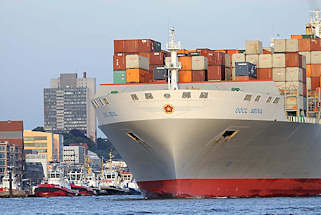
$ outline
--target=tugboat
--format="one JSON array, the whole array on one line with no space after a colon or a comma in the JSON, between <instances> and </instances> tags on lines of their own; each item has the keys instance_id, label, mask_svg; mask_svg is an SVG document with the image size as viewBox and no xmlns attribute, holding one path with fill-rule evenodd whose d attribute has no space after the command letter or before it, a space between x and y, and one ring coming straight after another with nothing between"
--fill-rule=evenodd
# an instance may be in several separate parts
<instances>
[{"instance_id":1,"label":"tugboat","mask_svg":"<svg viewBox=\"0 0 321 215\"><path fill-rule=\"evenodd\" d=\"M48 174L48 182L45 182L37 186L35 190L35 196L40 197L48 197L67 196L74 196L78 195L79 191L72 190L68 183L66 183L63 177L63 173L60 171L56 169L57 170L50 171Z\"/></svg>"},{"instance_id":2,"label":"tugboat","mask_svg":"<svg viewBox=\"0 0 321 215\"><path fill-rule=\"evenodd\" d=\"M84 196L89 196L96 195L95 191L88 187L86 184L84 175L85 175L83 171L79 169L73 169L67 173L68 180L70 184L72 190L80 192L79 193L79 195Z\"/></svg>"}]
</instances>

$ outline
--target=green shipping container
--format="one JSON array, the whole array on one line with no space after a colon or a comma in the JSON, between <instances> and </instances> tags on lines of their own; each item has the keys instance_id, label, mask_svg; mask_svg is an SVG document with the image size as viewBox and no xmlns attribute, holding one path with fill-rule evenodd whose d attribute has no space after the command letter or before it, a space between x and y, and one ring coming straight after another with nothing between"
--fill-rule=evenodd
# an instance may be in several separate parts
<instances>
[{"instance_id":1,"label":"green shipping container","mask_svg":"<svg viewBox=\"0 0 321 215\"><path fill-rule=\"evenodd\" d=\"M126 83L126 71L120 70L118 71L114 71L113 74L113 81L115 84Z\"/></svg>"},{"instance_id":2,"label":"green shipping container","mask_svg":"<svg viewBox=\"0 0 321 215\"><path fill-rule=\"evenodd\" d=\"M314 39L315 38L314 35L302 35L302 38L305 39Z\"/></svg>"},{"instance_id":3,"label":"green shipping container","mask_svg":"<svg viewBox=\"0 0 321 215\"><path fill-rule=\"evenodd\" d=\"M154 51L159 52L161 51L161 43L156 41L156 50Z\"/></svg>"}]
</instances>

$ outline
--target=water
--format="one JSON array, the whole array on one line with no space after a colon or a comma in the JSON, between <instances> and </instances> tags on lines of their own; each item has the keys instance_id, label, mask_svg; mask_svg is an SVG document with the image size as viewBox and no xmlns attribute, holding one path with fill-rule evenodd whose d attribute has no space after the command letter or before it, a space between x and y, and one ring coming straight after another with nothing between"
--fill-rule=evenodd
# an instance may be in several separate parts
<instances>
[{"instance_id":1,"label":"water","mask_svg":"<svg viewBox=\"0 0 321 215\"><path fill-rule=\"evenodd\" d=\"M127 215L136 214L140 215L147 214L213 214L217 215L226 214L261 214L265 215L276 214L284 215L289 214L297 215L308 214L321 214L321 197L293 198L253 198L231 199L183 199L161 200L146 200L141 196L94 196L90 197L65 197L43 198L28 198L0 199L0 215L25 214L39 215L46 214L56 215L75 214L79 215L86 214L98 215L102 214L111 215L116 214Z\"/></svg>"}]
</instances>

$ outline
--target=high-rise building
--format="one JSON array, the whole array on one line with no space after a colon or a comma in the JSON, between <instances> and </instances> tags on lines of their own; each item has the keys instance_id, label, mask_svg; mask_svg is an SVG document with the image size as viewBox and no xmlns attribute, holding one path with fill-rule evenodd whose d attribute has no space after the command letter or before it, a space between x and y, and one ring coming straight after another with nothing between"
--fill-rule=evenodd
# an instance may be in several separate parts
<instances>
[{"instance_id":1,"label":"high-rise building","mask_svg":"<svg viewBox=\"0 0 321 215\"><path fill-rule=\"evenodd\" d=\"M25 165L24 149L23 132L23 121L0 121L0 133L1 153L0 157L3 157L1 163L3 164L0 170L0 175L4 175L8 169L11 166L13 175L16 176L18 181L21 181L24 173Z\"/></svg>"},{"instance_id":2,"label":"high-rise building","mask_svg":"<svg viewBox=\"0 0 321 215\"><path fill-rule=\"evenodd\" d=\"M64 152L63 153L63 157L64 163L69 164L80 165L84 165L86 156L85 147L81 146L64 146L63 148Z\"/></svg>"},{"instance_id":3,"label":"high-rise building","mask_svg":"<svg viewBox=\"0 0 321 215\"><path fill-rule=\"evenodd\" d=\"M49 132L41 132L37 131L25 130L24 133L24 149L26 154L33 154L46 155L48 162L55 161L61 162L63 159L63 136L58 134L54 134Z\"/></svg>"},{"instance_id":4,"label":"high-rise building","mask_svg":"<svg viewBox=\"0 0 321 215\"><path fill-rule=\"evenodd\" d=\"M55 133L61 133L75 129L81 130L86 136L95 141L96 137L96 117L94 108L90 102L96 92L96 78L87 78L85 72L82 78L78 78L76 73L72 73L70 74L61 74L58 79L51 79L50 84L50 88L44 88L44 124L45 130L54 132Z\"/></svg>"}]
</instances>

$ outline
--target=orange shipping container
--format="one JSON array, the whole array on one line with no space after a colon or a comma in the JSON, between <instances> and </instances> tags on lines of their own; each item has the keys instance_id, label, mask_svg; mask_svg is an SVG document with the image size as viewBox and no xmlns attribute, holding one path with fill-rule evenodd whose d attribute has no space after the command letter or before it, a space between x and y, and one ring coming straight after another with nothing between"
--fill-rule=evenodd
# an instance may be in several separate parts
<instances>
[{"instance_id":1,"label":"orange shipping container","mask_svg":"<svg viewBox=\"0 0 321 215\"><path fill-rule=\"evenodd\" d=\"M286 67L302 67L302 55L300 55L297 53L286 53Z\"/></svg>"},{"instance_id":2,"label":"orange shipping container","mask_svg":"<svg viewBox=\"0 0 321 215\"><path fill-rule=\"evenodd\" d=\"M319 87L320 87L320 77L311 77L311 89L314 90Z\"/></svg>"},{"instance_id":3,"label":"orange shipping container","mask_svg":"<svg viewBox=\"0 0 321 215\"><path fill-rule=\"evenodd\" d=\"M311 65L311 77L320 77L321 75L321 64L315 64Z\"/></svg>"},{"instance_id":4,"label":"orange shipping container","mask_svg":"<svg viewBox=\"0 0 321 215\"><path fill-rule=\"evenodd\" d=\"M321 51L321 39L317 38L315 39L311 39L311 51Z\"/></svg>"},{"instance_id":5,"label":"orange shipping container","mask_svg":"<svg viewBox=\"0 0 321 215\"><path fill-rule=\"evenodd\" d=\"M190 71L185 70L181 70L180 72L179 70L179 82L186 82L201 81L205 81L205 72L204 70L194 71L188 70Z\"/></svg>"},{"instance_id":6,"label":"orange shipping container","mask_svg":"<svg viewBox=\"0 0 321 215\"><path fill-rule=\"evenodd\" d=\"M305 38L307 39L299 39L298 41L299 51L302 52L310 52L311 50L311 39Z\"/></svg>"},{"instance_id":7,"label":"orange shipping container","mask_svg":"<svg viewBox=\"0 0 321 215\"><path fill-rule=\"evenodd\" d=\"M306 77L311 77L312 69L311 70L311 65L308 65L307 63L306 68Z\"/></svg>"},{"instance_id":8,"label":"orange shipping container","mask_svg":"<svg viewBox=\"0 0 321 215\"><path fill-rule=\"evenodd\" d=\"M188 56L183 56L178 58L180 62L182 67L181 70L192 70L192 57Z\"/></svg>"},{"instance_id":9,"label":"orange shipping container","mask_svg":"<svg viewBox=\"0 0 321 215\"><path fill-rule=\"evenodd\" d=\"M255 80L257 80L255 78L248 76L237 76L236 75L235 80L240 81Z\"/></svg>"},{"instance_id":10,"label":"orange shipping container","mask_svg":"<svg viewBox=\"0 0 321 215\"><path fill-rule=\"evenodd\" d=\"M143 83L145 82L145 78L147 71L140 69L127 69L126 72L126 82L129 83Z\"/></svg>"},{"instance_id":11,"label":"orange shipping container","mask_svg":"<svg viewBox=\"0 0 321 215\"><path fill-rule=\"evenodd\" d=\"M302 39L302 35L291 35L291 39Z\"/></svg>"}]
</instances>

